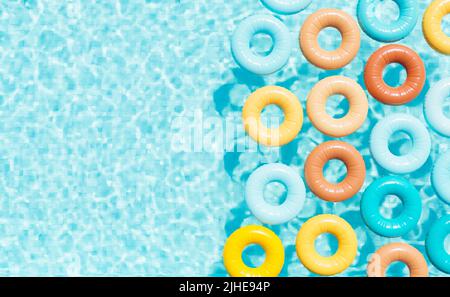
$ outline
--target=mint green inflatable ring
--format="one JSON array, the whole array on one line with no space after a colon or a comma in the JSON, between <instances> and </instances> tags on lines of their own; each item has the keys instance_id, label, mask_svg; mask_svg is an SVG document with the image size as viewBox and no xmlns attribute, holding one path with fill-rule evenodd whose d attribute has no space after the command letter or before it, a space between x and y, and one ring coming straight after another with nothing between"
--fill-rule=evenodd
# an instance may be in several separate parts
<instances>
[{"instance_id":1,"label":"mint green inflatable ring","mask_svg":"<svg viewBox=\"0 0 450 297\"><path fill-rule=\"evenodd\" d=\"M276 13L281 14L288 15L295 14L305 9L311 4L312 0L261 0L261 1L267 8Z\"/></svg>"},{"instance_id":2,"label":"mint green inflatable ring","mask_svg":"<svg viewBox=\"0 0 450 297\"><path fill-rule=\"evenodd\" d=\"M371 4L379 2L380 1L366 0L359 0L357 8L357 12L358 20L362 29L368 36L377 41L384 42L391 42L398 41L406 37L412 32L416 25L419 14L418 0L392 0L399 6L400 14L398 20L391 22L386 22L382 20L378 20L375 16L370 16L369 12Z\"/></svg>"}]
</instances>

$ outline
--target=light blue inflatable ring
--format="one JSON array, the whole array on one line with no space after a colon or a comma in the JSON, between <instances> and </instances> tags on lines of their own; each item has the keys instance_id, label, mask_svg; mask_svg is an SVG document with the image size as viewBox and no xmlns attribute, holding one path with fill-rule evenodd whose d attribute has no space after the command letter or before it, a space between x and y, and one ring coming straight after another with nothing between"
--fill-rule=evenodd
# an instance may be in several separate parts
<instances>
[{"instance_id":1,"label":"light blue inflatable ring","mask_svg":"<svg viewBox=\"0 0 450 297\"><path fill-rule=\"evenodd\" d=\"M246 187L246 201L249 208L258 220L266 224L274 225L284 223L294 218L302 209L305 201L306 193L304 182L300 176L290 167L283 164L275 163L261 166L252 173L247 182ZM266 185L272 182L280 182L287 188L287 196L285 201L279 205L272 205L264 200L264 192Z\"/></svg>"},{"instance_id":2,"label":"light blue inflatable ring","mask_svg":"<svg viewBox=\"0 0 450 297\"><path fill-rule=\"evenodd\" d=\"M389 237L399 237L411 231L417 224L420 218L422 208L420 195L413 185L411 185L405 178L394 176L386 176L375 181L365 190L361 202L361 212L363 219L369 228L376 233L382 236ZM400 198L403 204L403 212L397 217L390 219L384 218L379 211L380 206L383 200L388 195L395 195Z\"/></svg>"},{"instance_id":3,"label":"light blue inflatable ring","mask_svg":"<svg viewBox=\"0 0 450 297\"><path fill-rule=\"evenodd\" d=\"M433 168L431 178L433 186L438 196L446 203L450 204L450 189L449 185L450 179L450 151L447 152L439 156Z\"/></svg>"},{"instance_id":4,"label":"light blue inflatable ring","mask_svg":"<svg viewBox=\"0 0 450 297\"><path fill-rule=\"evenodd\" d=\"M450 213L435 221L431 227L426 239L426 250L431 262L440 270L450 275L450 254L448 254L445 248L445 240L449 233L450 235Z\"/></svg>"},{"instance_id":5,"label":"light blue inflatable ring","mask_svg":"<svg viewBox=\"0 0 450 297\"><path fill-rule=\"evenodd\" d=\"M373 157L380 166L387 170L397 174L403 174L412 172L418 169L425 164L430 154L431 148L431 142L429 134L425 126L416 118L408 114L396 113L388 116L378 122L372 130L370 138L370 149ZM413 143L413 147L410 152L404 155L398 156L392 153L389 149L389 139L395 132L406 132L411 138Z\"/></svg>"},{"instance_id":6,"label":"light blue inflatable ring","mask_svg":"<svg viewBox=\"0 0 450 297\"><path fill-rule=\"evenodd\" d=\"M289 15L291 14L295 14L305 9L311 4L312 0L261 0L261 1L267 8L276 13L281 14Z\"/></svg>"},{"instance_id":7,"label":"light blue inflatable ring","mask_svg":"<svg viewBox=\"0 0 450 297\"><path fill-rule=\"evenodd\" d=\"M255 15L245 19L239 24L232 37L231 42L232 53L236 61L242 68L259 75L265 75L273 73L281 69L287 63L291 53L291 38L289 30L280 20L273 16L269 15ZM272 38L273 44L273 49L267 56L259 55L252 50L250 44L250 40L257 34L267 34Z\"/></svg>"},{"instance_id":8,"label":"light blue inflatable ring","mask_svg":"<svg viewBox=\"0 0 450 297\"><path fill-rule=\"evenodd\" d=\"M370 16L370 8L371 4L378 1L368 0L359 0L357 8L357 14L360 25L364 32L371 38L381 42L392 42L400 40L404 38L410 34L416 25L419 14L418 0L392 0L399 6L400 14L398 20L391 22L384 22L379 20L374 16Z\"/></svg>"},{"instance_id":9,"label":"light blue inflatable ring","mask_svg":"<svg viewBox=\"0 0 450 297\"><path fill-rule=\"evenodd\" d=\"M432 87L430 89L426 97L424 106L426 118L429 124L439 133L445 136L450 137L450 119L445 115L443 110L445 101L448 96L450 96L450 78L447 78L440 81Z\"/></svg>"}]
</instances>

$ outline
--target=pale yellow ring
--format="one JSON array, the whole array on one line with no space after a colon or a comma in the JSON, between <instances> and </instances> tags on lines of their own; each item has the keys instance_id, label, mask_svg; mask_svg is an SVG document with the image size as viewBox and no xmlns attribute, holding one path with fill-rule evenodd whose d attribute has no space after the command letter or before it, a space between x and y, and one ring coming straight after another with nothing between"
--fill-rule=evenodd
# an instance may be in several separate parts
<instances>
[{"instance_id":1,"label":"pale yellow ring","mask_svg":"<svg viewBox=\"0 0 450 297\"><path fill-rule=\"evenodd\" d=\"M256 141L261 144L268 146L282 146L292 141L298 134L302 128L303 120L303 112L301 104L297 97L287 89L276 86L267 86L257 90L250 95L245 103L242 114L245 131ZM264 108L270 104L275 104L283 110L284 116L284 121L278 128L267 128L261 121L261 114Z\"/></svg>"},{"instance_id":2,"label":"pale yellow ring","mask_svg":"<svg viewBox=\"0 0 450 297\"><path fill-rule=\"evenodd\" d=\"M450 13L450 0L436 0L431 3L427 9L424 14L423 21L422 25L425 38L431 47L437 51L446 55L450 55L450 36L445 34L442 28L442 21L445 16Z\"/></svg>"},{"instance_id":3,"label":"pale yellow ring","mask_svg":"<svg viewBox=\"0 0 450 297\"><path fill-rule=\"evenodd\" d=\"M296 241L296 248L297 254L300 260L307 269L319 275L332 275L340 273L349 267L355 259L357 252L357 239L354 231L350 224L338 216L325 214L316 216L310 219L303 225L298 233ZM335 254L329 257L325 257L319 254L315 248L315 241L318 236L325 233L333 234L337 238L339 247Z\"/></svg>"}]
</instances>

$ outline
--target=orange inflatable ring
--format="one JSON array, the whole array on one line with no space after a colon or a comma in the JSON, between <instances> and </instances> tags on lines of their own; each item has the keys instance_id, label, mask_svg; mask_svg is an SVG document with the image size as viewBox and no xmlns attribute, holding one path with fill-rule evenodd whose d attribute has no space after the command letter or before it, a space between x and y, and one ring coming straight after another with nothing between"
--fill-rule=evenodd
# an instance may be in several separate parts
<instances>
[{"instance_id":1,"label":"orange inflatable ring","mask_svg":"<svg viewBox=\"0 0 450 297\"><path fill-rule=\"evenodd\" d=\"M338 202L346 200L358 193L364 183L366 172L364 160L358 151L351 145L341 141L330 141L321 144L314 149L308 157L305 164L305 179L311 191L321 199L332 202ZM323 174L323 169L326 163L332 159L338 159L345 163L347 170L347 175L345 179L338 184L334 184L327 181Z\"/></svg>"},{"instance_id":2,"label":"orange inflatable ring","mask_svg":"<svg viewBox=\"0 0 450 297\"><path fill-rule=\"evenodd\" d=\"M409 102L416 98L421 92L425 84L426 73L424 63L418 54L408 47L400 45L387 45L374 52L367 62L364 74L364 78L367 89L372 96L379 101L385 104L392 105L401 105ZM399 63L405 67L407 72L407 78L404 84L398 87L392 87L387 85L383 79L383 72L386 66L392 63Z\"/></svg>"},{"instance_id":3,"label":"orange inflatable ring","mask_svg":"<svg viewBox=\"0 0 450 297\"><path fill-rule=\"evenodd\" d=\"M316 66L328 70L341 68L350 63L357 54L360 48L360 31L357 22L348 14L340 10L334 9L321 9L308 17L301 29L299 39L300 43L300 47L307 60ZM333 27L340 31L342 38L341 46L337 49L332 51L325 50L321 48L318 42L318 36L321 30L328 27Z\"/></svg>"},{"instance_id":4,"label":"orange inflatable ring","mask_svg":"<svg viewBox=\"0 0 450 297\"><path fill-rule=\"evenodd\" d=\"M372 255L367 268L368 277L384 277L387 267L392 263L398 261L404 262L408 266L411 277L428 277L428 270L427 263L423 255L415 248L405 243L392 243L382 247Z\"/></svg>"}]
</instances>

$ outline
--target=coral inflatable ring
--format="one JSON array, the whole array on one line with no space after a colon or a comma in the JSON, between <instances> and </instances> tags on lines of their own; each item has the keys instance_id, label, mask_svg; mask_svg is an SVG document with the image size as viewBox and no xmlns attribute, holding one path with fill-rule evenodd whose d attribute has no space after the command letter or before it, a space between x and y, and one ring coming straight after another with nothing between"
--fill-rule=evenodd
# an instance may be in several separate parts
<instances>
[{"instance_id":1,"label":"coral inflatable ring","mask_svg":"<svg viewBox=\"0 0 450 297\"><path fill-rule=\"evenodd\" d=\"M401 105L409 102L419 96L425 84L426 73L424 63L418 54L408 47L400 45L387 45L374 52L367 62L364 74L364 79L367 89L372 96L379 101L385 104L392 105ZM398 63L404 66L407 72L407 78L403 85L396 87L392 87L386 84L383 78L383 72L387 65L393 63Z\"/></svg>"},{"instance_id":2,"label":"coral inflatable ring","mask_svg":"<svg viewBox=\"0 0 450 297\"><path fill-rule=\"evenodd\" d=\"M351 145L341 141L330 141L321 144L312 151L305 162L305 179L311 191L321 199L332 202L338 202L346 200L356 195L363 185L365 180L366 172L364 160L358 151ZM326 163L333 159L338 159L345 163L347 170L347 175L344 180L337 184L333 184L326 180L323 174L323 169Z\"/></svg>"}]
</instances>

